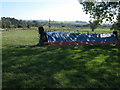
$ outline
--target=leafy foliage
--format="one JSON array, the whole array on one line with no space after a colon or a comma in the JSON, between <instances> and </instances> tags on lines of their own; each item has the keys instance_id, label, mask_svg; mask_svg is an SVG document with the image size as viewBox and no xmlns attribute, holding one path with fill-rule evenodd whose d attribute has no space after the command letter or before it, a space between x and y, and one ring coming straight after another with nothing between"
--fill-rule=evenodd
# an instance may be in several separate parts
<instances>
[{"instance_id":1,"label":"leafy foliage","mask_svg":"<svg viewBox=\"0 0 120 90\"><path fill-rule=\"evenodd\" d=\"M120 0L118 0L115 2L107 2L106 0L104 1L102 0L102 2L88 2L85 0L83 1L79 0L80 4L84 5L83 6L83 11L86 12L87 15L89 13L91 18L96 19L94 20L99 20L99 22L103 22L103 20L110 21L108 22L115 23L116 21L117 25L119 25L118 27L120 26L120 11L119 12L120 8ZM120 28L117 28L118 29L120 30Z\"/></svg>"}]
</instances>

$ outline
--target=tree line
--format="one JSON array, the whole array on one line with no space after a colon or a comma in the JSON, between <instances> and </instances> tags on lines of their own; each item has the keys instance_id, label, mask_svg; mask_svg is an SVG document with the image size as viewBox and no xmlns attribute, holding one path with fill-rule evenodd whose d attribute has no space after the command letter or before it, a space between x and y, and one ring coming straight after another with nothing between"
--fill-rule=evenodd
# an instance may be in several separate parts
<instances>
[{"instance_id":1,"label":"tree line","mask_svg":"<svg viewBox=\"0 0 120 90\"><path fill-rule=\"evenodd\" d=\"M2 17L1 20L1 28L25 28L38 27L41 23L35 20L32 21L20 20L14 18L6 17Z\"/></svg>"},{"instance_id":2,"label":"tree line","mask_svg":"<svg viewBox=\"0 0 120 90\"><path fill-rule=\"evenodd\" d=\"M117 26L116 25L112 25L112 28L111 25L100 25L98 21L98 20L93 21L95 22L89 21L89 23L80 21L76 21L72 23L66 22L52 21L48 22L50 21L44 20L19 20L14 18L6 17L2 17L1 20L2 24L1 22L1 28L5 29L8 28L6 29L15 28L25 28L23 29L28 28L30 29L32 27L47 26L50 27L48 26L53 27L76 27L83 28L81 27L86 28L84 27L89 28L91 28L93 32L97 27L104 28L108 28L115 29L113 28Z\"/></svg>"},{"instance_id":3,"label":"tree line","mask_svg":"<svg viewBox=\"0 0 120 90\"><path fill-rule=\"evenodd\" d=\"M24 20L19 20L14 18L6 17L2 17L1 20L1 24L2 22L1 27L2 28L25 28L38 27L42 25L46 26L50 27L48 26L53 27L89 27L89 26L86 22L78 21L77 21L73 23L64 22L63 24L63 22L61 23L58 21L52 21L40 20L42 21L38 20L30 20L32 21L28 20L30 21ZM81 24L75 24L79 22Z\"/></svg>"}]
</instances>

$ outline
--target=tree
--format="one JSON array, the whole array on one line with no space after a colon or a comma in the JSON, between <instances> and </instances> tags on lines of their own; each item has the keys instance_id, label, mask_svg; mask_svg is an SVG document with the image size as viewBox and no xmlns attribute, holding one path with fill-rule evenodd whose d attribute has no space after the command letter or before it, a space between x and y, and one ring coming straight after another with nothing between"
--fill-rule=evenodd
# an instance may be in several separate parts
<instances>
[{"instance_id":1,"label":"tree","mask_svg":"<svg viewBox=\"0 0 120 90\"><path fill-rule=\"evenodd\" d=\"M117 30L118 28L118 27L117 23L115 23L111 26L110 30Z\"/></svg>"},{"instance_id":2,"label":"tree","mask_svg":"<svg viewBox=\"0 0 120 90\"><path fill-rule=\"evenodd\" d=\"M1 27L2 25L2 28L6 28L6 26L5 21L1 21L2 23Z\"/></svg>"},{"instance_id":3,"label":"tree","mask_svg":"<svg viewBox=\"0 0 120 90\"><path fill-rule=\"evenodd\" d=\"M28 21L27 24L27 28L31 28L32 24L32 22Z\"/></svg>"},{"instance_id":4,"label":"tree","mask_svg":"<svg viewBox=\"0 0 120 90\"><path fill-rule=\"evenodd\" d=\"M7 20L5 20L4 23L4 28L11 28L11 21Z\"/></svg>"},{"instance_id":5,"label":"tree","mask_svg":"<svg viewBox=\"0 0 120 90\"><path fill-rule=\"evenodd\" d=\"M89 25L93 32L100 24L98 23L100 22L96 20L94 21L89 21L90 24Z\"/></svg>"},{"instance_id":6,"label":"tree","mask_svg":"<svg viewBox=\"0 0 120 90\"><path fill-rule=\"evenodd\" d=\"M89 13L90 14L90 18L94 18L92 19L97 20L102 23L104 21L102 20L108 21L114 24L115 22L117 26L118 25L119 28L116 29L120 31L120 0L115 0L115 2L114 2L111 0L109 0L109 3L108 0L103 0L100 2L96 2L96 0L91 0L91 3L90 0L89 1L88 3L88 0L79 0L80 4L84 5L83 6L83 11L86 12L87 15Z\"/></svg>"},{"instance_id":7,"label":"tree","mask_svg":"<svg viewBox=\"0 0 120 90\"><path fill-rule=\"evenodd\" d=\"M32 24L33 22L33 26L37 27L41 24L37 21L35 20L33 20Z\"/></svg>"}]
</instances>

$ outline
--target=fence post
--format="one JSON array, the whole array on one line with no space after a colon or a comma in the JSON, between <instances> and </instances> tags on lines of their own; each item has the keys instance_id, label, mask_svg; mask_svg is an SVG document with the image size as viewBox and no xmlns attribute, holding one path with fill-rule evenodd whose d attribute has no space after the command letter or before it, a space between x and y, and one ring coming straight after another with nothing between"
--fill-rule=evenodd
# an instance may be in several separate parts
<instances>
[{"instance_id":1,"label":"fence post","mask_svg":"<svg viewBox=\"0 0 120 90\"><path fill-rule=\"evenodd\" d=\"M118 38L118 34L117 31L113 31L113 35L114 33L117 39Z\"/></svg>"},{"instance_id":2,"label":"fence post","mask_svg":"<svg viewBox=\"0 0 120 90\"><path fill-rule=\"evenodd\" d=\"M41 27L38 27L39 36L39 40L38 45L43 46L45 42L48 42L47 38L46 33L44 30L43 26L39 26Z\"/></svg>"}]
</instances>

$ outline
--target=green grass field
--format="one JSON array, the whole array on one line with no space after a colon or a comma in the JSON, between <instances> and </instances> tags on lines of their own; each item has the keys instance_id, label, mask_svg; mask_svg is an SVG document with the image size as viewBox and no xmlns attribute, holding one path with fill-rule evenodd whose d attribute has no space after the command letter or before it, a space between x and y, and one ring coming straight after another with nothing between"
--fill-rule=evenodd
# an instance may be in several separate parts
<instances>
[{"instance_id":1,"label":"green grass field","mask_svg":"<svg viewBox=\"0 0 120 90\"><path fill-rule=\"evenodd\" d=\"M120 78L120 65L119 52L118 45L91 45L71 46L50 46L34 47L29 47L38 43L38 32L34 30L18 30L14 31L15 30L7 32L3 31L2 36L2 87L5 88L119 88Z\"/></svg>"}]
</instances>

